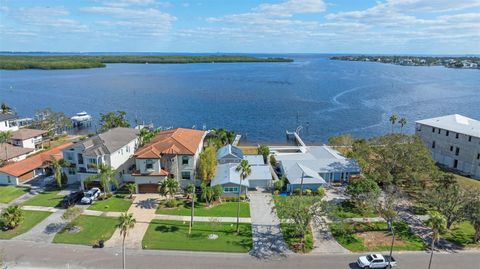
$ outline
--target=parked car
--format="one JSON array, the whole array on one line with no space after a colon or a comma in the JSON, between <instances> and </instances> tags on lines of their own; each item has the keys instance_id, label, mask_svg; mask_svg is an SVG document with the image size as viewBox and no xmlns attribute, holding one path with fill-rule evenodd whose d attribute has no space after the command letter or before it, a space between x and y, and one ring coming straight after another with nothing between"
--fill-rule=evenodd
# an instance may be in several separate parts
<instances>
[{"instance_id":1,"label":"parked car","mask_svg":"<svg viewBox=\"0 0 480 269\"><path fill-rule=\"evenodd\" d=\"M396 260L391 256L387 255L377 254L369 254L365 256L360 256L357 260L357 264L360 268L364 269L375 268L387 268L389 269L393 267L397 266ZM390 265L389 263L390 260Z\"/></svg>"},{"instance_id":2,"label":"parked car","mask_svg":"<svg viewBox=\"0 0 480 269\"><path fill-rule=\"evenodd\" d=\"M74 192L64 197L65 198L61 201L61 205L63 208L67 208L79 202L84 196L84 192L80 191L76 192Z\"/></svg>"},{"instance_id":3,"label":"parked car","mask_svg":"<svg viewBox=\"0 0 480 269\"><path fill-rule=\"evenodd\" d=\"M81 203L84 204L91 204L97 199L101 192L99 188L93 187L95 188L92 188L86 192L85 191L84 196L81 200Z\"/></svg>"}]
</instances>

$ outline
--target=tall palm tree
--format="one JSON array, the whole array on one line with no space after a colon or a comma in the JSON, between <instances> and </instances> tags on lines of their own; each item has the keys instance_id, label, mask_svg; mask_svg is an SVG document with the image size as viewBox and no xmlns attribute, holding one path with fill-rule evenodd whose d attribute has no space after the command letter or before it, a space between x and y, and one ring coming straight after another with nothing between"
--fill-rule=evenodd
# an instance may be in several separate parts
<instances>
[{"instance_id":1,"label":"tall palm tree","mask_svg":"<svg viewBox=\"0 0 480 269\"><path fill-rule=\"evenodd\" d=\"M403 133L403 127L407 124L407 120L406 119L402 117L399 121L399 122L401 129L401 133Z\"/></svg>"},{"instance_id":2,"label":"tall palm tree","mask_svg":"<svg viewBox=\"0 0 480 269\"><path fill-rule=\"evenodd\" d=\"M133 183L129 183L125 185L127 186L126 187L130 194L129 197L131 200L133 197L133 195L136 191L136 185Z\"/></svg>"},{"instance_id":3,"label":"tall palm tree","mask_svg":"<svg viewBox=\"0 0 480 269\"><path fill-rule=\"evenodd\" d=\"M238 192L237 199L238 197L237 206L237 227L236 225L237 235L239 232L239 223L240 203L240 196L242 188L242 181L246 179L251 173L251 167L247 160L242 160L236 168L236 171L240 173L239 191Z\"/></svg>"},{"instance_id":4,"label":"tall palm tree","mask_svg":"<svg viewBox=\"0 0 480 269\"><path fill-rule=\"evenodd\" d=\"M117 171L108 165L104 164L94 165L98 169L98 173L94 175L85 178L85 183L89 183L95 180L99 180L101 186L102 186L105 195L112 192L110 186L113 185L117 188L118 188L119 184L116 178L115 179L116 172Z\"/></svg>"},{"instance_id":5,"label":"tall palm tree","mask_svg":"<svg viewBox=\"0 0 480 269\"><path fill-rule=\"evenodd\" d=\"M13 134L12 133L11 131L8 131L4 132L0 132L0 144L4 144L5 150L6 162L8 159L8 148L7 143L10 142L11 139Z\"/></svg>"},{"instance_id":6,"label":"tall palm tree","mask_svg":"<svg viewBox=\"0 0 480 269\"><path fill-rule=\"evenodd\" d=\"M136 222L137 221L133 218L133 214L122 213L120 217L119 216L119 221L118 228L120 229L120 233L122 237L122 247L123 265L123 269L127 268L126 267L125 243L126 236L128 235L129 230L133 228Z\"/></svg>"},{"instance_id":7,"label":"tall palm tree","mask_svg":"<svg viewBox=\"0 0 480 269\"><path fill-rule=\"evenodd\" d=\"M66 161L64 159L56 160L56 159L52 157L50 161L52 169L53 169L54 178L56 182L58 187L61 188L62 186L62 168L70 166L70 164Z\"/></svg>"},{"instance_id":8,"label":"tall palm tree","mask_svg":"<svg viewBox=\"0 0 480 269\"><path fill-rule=\"evenodd\" d=\"M398 118L396 114L392 114L389 119L389 120L392 125L392 129L391 133L393 134L394 130L394 126L397 121Z\"/></svg>"},{"instance_id":9,"label":"tall palm tree","mask_svg":"<svg viewBox=\"0 0 480 269\"><path fill-rule=\"evenodd\" d=\"M236 135L234 131L226 131L225 138L226 136L226 143L228 144L232 144L234 142Z\"/></svg>"},{"instance_id":10,"label":"tall palm tree","mask_svg":"<svg viewBox=\"0 0 480 269\"><path fill-rule=\"evenodd\" d=\"M191 204L191 214L190 219L189 230L188 234L190 235L192 230L194 217L195 198L196 187L194 183L187 185L186 191L188 195L192 199Z\"/></svg>"},{"instance_id":11,"label":"tall palm tree","mask_svg":"<svg viewBox=\"0 0 480 269\"><path fill-rule=\"evenodd\" d=\"M439 240L440 236L440 234L444 232L446 230L446 226L447 222L445 217L440 213L436 211L431 211L433 212L429 212L429 216L428 225L432 230L432 231L431 253L428 268L429 269L431 268L431 265L434 251L435 243L435 242Z\"/></svg>"},{"instance_id":12,"label":"tall palm tree","mask_svg":"<svg viewBox=\"0 0 480 269\"><path fill-rule=\"evenodd\" d=\"M180 186L178 181L174 178L173 177L169 177L160 183L158 188L159 192L167 197L170 196L170 198L173 198L176 192L177 193L178 191Z\"/></svg>"}]
</instances>

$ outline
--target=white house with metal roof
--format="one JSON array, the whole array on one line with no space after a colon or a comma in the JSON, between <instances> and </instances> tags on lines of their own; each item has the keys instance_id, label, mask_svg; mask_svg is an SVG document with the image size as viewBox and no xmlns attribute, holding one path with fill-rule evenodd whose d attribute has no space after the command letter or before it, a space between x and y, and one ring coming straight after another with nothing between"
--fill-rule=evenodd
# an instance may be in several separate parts
<instances>
[{"instance_id":1,"label":"white house with metal roof","mask_svg":"<svg viewBox=\"0 0 480 269\"><path fill-rule=\"evenodd\" d=\"M274 155L279 164L280 172L288 179L287 190L288 192L300 187L303 180L303 189L310 189L313 191L330 183L346 183L351 176L360 174L361 170L355 160L346 158L333 149L327 146L290 146L288 147L270 147L270 150Z\"/></svg>"},{"instance_id":2,"label":"white house with metal roof","mask_svg":"<svg viewBox=\"0 0 480 269\"><path fill-rule=\"evenodd\" d=\"M217 150L217 162L218 162L216 174L211 183L212 186L218 185L222 185L226 196L238 193L240 185L246 190L248 188L269 188L272 184L272 173L269 165L264 163L263 156L259 155L244 155L241 149L231 145L227 145ZM240 182L240 173L236 171L236 168L242 160L247 160L251 167L251 174L245 179Z\"/></svg>"},{"instance_id":3,"label":"white house with metal roof","mask_svg":"<svg viewBox=\"0 0 480 269\"><path fill-rule=\"evenodd\" d=\"M439 164L443 166L457 171L468 176L475 178L480 179L480 121L456 114L416 121L416 134L419 136L430 151L434 160Z\"/></svg>"},{"instance_id":4,"label":"white house with metal roof","mask_svg":"<svg viewBox=\"0 0 480 269\"><path fill-rule=\"evenodd\" d=\"M139 144L138 137L139 131L131 128L122 128L118 127L76 143L62 151L63 156L66 161L71 164L70 168L66 169L69 181L69 183L80 182L82 187L86 177L99 172L95 165L105 164L118 171L117 179L122 182L125 177L129 177L134 165L133 155Z\"/></svg>"}]
</instances>

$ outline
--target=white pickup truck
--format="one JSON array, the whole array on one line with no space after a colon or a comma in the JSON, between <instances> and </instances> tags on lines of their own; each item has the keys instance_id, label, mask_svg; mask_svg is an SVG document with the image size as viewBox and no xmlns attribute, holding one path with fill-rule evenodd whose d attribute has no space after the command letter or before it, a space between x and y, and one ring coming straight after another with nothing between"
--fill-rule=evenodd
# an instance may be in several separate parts
<instances>
[{"instance_id":1,"label":"white pickup truck","mask_svg":"<svg viewBox=\"0 0 480 269\"><path fill-rule=\"evenodd\" d=\"M379 254L369 254L365 256L360 256L357 260L357 264L360 268L364 269L377 268L385 268L389 269L393 267L397 266L395 259L391 256ZM389 263L390 260L390 265Z\"/></svg>"}]
</instances>

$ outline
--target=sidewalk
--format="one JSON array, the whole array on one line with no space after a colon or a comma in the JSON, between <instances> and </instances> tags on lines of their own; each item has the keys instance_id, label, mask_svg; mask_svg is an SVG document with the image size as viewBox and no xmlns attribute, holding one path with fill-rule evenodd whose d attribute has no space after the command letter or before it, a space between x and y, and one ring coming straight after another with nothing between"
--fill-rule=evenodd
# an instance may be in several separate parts
<instances>
[{"instance_id":1,"label":"sidewalk","mask_svg":"<svg viewBox=\"0 0 480 269\"><path fill-rule=\"evenodd\" d=\"M220 222L235 223L236 223L237 219L236 217L218 217L198 216L194 216L194 221L203 222L210 222L211 219L214 218ZM161 215L157 214L158 215L155 215L154 219L164 220L168 220L185 221L189 222L191 218L190 216L165 215ZM252 223L251 218L239 218L240 223Z\"/></svg>"},{"instance_id":2,"label":"sidewalk","mask_svg":"<svg viewBox=\"0 0 480 269\"><path fill-rule=\"evenodd\" d=\"M350 251L346 249L337 242L334 237L331 233L325 218L322 218L321 222L316 225L312 225L312 229L314 240L314 247L310 253L313 254L321 254L342 253L350 253Z\"/></svg>"}]
</instances>

